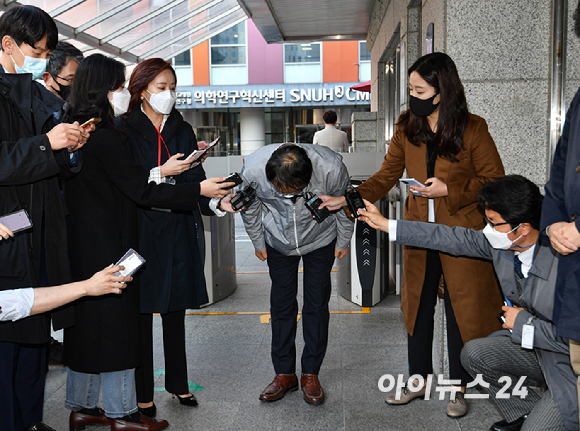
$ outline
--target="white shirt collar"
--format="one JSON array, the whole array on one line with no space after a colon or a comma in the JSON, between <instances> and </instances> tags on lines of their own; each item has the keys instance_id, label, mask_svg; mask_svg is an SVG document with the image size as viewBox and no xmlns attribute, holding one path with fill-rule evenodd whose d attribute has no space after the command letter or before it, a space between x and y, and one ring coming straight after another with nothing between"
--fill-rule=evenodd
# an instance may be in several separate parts
<instances>
[{"instance_id":1,"label":"white shirt collar","mask_svg":"<svg viewBox=\"0 0 580 431\"><path fill-rule=\"evenodd\" d=\"M532 265L534 256L535 244L524 251L516 251L515 254L518 257L522 264L522 273L526 279L527 277Z\"/></svg>"}]
</instances>

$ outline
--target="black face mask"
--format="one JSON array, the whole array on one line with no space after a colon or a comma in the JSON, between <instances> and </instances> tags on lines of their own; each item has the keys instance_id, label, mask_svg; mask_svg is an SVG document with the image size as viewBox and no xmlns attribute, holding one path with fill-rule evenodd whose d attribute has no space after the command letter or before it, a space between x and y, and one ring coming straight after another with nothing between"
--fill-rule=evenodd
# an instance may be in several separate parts
<instances>
[{"instance_id":1,"label":"black face mask","mask_svg":"<svg viewBox=\"0 0 580 431\"><path fill-rule=\"evenodd\" d=\"M409 105L410 109L415 116L420 117L426 117L432 114L436 110L440 103L434 104L432 103L437 95L437 94L428 99L420 99L411 95L410 98Z\"/></svg>"},{"instance_id":2,"label":"black face mask","mask_svg":"<svg viewBox=\"0 0 580 431\"><path fill-rule=\"evenodd\" d=\"M68 86L60 85L59 84L59 89L54 88L54 86L50 86L65 102L72 89L72 85L66 85Z\"/></svg>"}]
</instances>

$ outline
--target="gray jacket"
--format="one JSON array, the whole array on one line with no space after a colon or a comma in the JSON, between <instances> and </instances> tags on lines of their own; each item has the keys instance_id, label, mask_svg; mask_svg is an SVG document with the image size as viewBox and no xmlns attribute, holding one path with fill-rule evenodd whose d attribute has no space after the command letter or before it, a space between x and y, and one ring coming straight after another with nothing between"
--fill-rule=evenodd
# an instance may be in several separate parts
<instances>
[{"instance_id":1,"label":"gray jacket","mask_svg":"<svg viewBox=\"0 0 580 431\"><path fill-rule=\"evenodd\" d=\"M514 251L494 249L487 240L482 232L460 227L450 227L437 224L403 221L397 221L397 243L433 249L456 255L482 258L493 261L494 268L504 295L513 303L525 308L517 314L512 333L505 329L495 332L489 336L510 336L513 342L521 345L522 331L523 326L533 316L531 323L534 327L534 348L549 388L557 403L567 430L577 430L579 421L576 383L577 379L570 363L568 340L556 335L556 328L552 321L555 287L559 255L553 250L547 237L541 235L536 245L532 266L523 285L523 301L520 300L515 277L514 264Z\"/></svg>"},{"instance_id":2,"label":"gray jacket","mask_svg":"<svg viewBox=\"0 0 580 431\"><path fill-rule=\"evenodd\" d=\"M249 207L242 211L242 216L246 230L256 250L266 250L266 243L284 255L294 256L306 254L329 244L336 238L336 248L342 250L347 249L355 226L343 210L331 215L320 224L313 220L311 212L306 208L304 199L299 197L294 204L291 199L285 198L267 179L265 171L266 164L272 153L280 146L275 144L262 147L245 158L244 166L240 174L244 181L244 187L253 182L256 187L257 198ZM327 147L302 144L312 162L313 172L310 183L304 190L319 195L328 195L337 196L342 195L350 182L348 172L342 161L342 157Z\"/></svg>"}]
</instances>

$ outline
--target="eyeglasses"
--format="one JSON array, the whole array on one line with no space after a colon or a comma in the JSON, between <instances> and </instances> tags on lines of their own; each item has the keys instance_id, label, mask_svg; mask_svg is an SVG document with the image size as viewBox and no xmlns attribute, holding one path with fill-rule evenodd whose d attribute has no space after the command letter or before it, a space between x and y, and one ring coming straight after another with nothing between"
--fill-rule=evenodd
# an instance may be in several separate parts
<instances>
[{"instance_id":1,"label":"eyeglasses","mask_svg":"<svg viewBox=\"0 0 580 431\"><path fill-rule=\"evenodd\" d=\"M72 85L74 80L74 77L70 78L65 78L58 75L56 75L56 79L57 78L61 79L66 82L70 85Z\"/></svg>"},{"instance_id":2,"label":"eyeglasses","mask_svg":"<svg viewBox=\"0 0 580 431\"><path fill-rule=\"evenodd\" d=\"M506 222L494 223L490 222L488 218L484 216L484 218L485 222L492 226L494 228L498 226L509 224L510 223Z\"/></svg>"}]
</instances>

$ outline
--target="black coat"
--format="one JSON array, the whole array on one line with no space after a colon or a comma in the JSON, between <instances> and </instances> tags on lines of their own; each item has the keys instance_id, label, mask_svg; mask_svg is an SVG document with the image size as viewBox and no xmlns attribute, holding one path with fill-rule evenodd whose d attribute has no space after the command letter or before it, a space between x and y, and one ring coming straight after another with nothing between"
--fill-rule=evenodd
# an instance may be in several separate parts
<instances>
[{"instance_id":1,"label":"black coat","mask_svg":"<svg viewBox=\"0 0 580 431\"><path fill-rule=\"evenodd\" d=\"M563 131L555 151L549 180L545 187L545 197L542 207L541 226L542 230L557 222L574 222L577 229L580 229L580 173L580 88L573 99L566 115ZM559 257L558 276L554 301L554 321L559 336L580 341L580 251Z\"/></svg>"},{"instance_id":2,"label":"black coat","mask_svg":"<svg viewBox=\"0 0 580 431\"><path fill-rule=\"evenodd\" d=\"M204 262L200 251L204 245L202 228L198 230L201 220L198 209L188 212L173 211L169 212L154 210L147 207L140 207L138 211L139 243L141 253L147 262L141 275L140 284L142 313L164 313L191 308L196 308L208 302L204 273ZM142 112L141 107L137 106L132 111L124 126L129 138L128 145L135 161L149 170L158 166L159 136L154 126L147 116ZM165 163L171 154L182 153L186 156L198 148L195 133L177 110L173 109L162 130L161 135L165 143L161 142L161 164ZM175 177L177 184L200 182L207 178L201 164ZM207 207L207 198L201 197L201 207ZM201 232L199 240L197 232Z\"/></svg>"},{"instance_id":3,"label":"black coat","mask_svg":"<svg viewBox=\"0 0 580 431\"><path fill-rule=\"evenodd\" d=\"M69 246L72 274L75 281L90 277L93 273L116 261L131 247L139 251L137 225L137 205L149 205L187 211L197 207L199 196L199 184L157 185L148 182L149 171L133 162L124 138L119 130L110 125L98 125L96 130L82 149L83 168L80 174L65 183L65 196L70 212L67 222L69 235ZM139 360L139 293L138 276L120 295L112 294L100 297L85 297L75 303L75 325L65 330L65 352L69 367L76 371L90 373L118 371L137 367Z\"/></svg>"},{"instance_id":4,"label":"black coat","mask_svg":"<svg viewBox=\"0 0 580 431\"><path fill-rule=\"evenodd\" d=\"M73 175L80 167L70 169L68 152L64 150L52 151L49 140L45 134L53 127L52 114L62 106L62 101L32 80L30 75L0 73L0 216L25 208L33 222L33 228L17 233L13 239L0 241L0 290L40 286L41 252L45 250L46 275L50 284L62 284L70 281L70 272L66 242L65 216L67 212L60 190L59 179L60 174ZM48 341L45 315L39 315L16 322L0 322L0 341L28 343L40 343ZM55 312L55 328L73 323ZM44 223L45 234L40 234Z\"/></svg>"}]
</instances>

